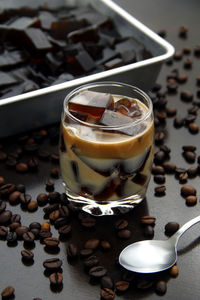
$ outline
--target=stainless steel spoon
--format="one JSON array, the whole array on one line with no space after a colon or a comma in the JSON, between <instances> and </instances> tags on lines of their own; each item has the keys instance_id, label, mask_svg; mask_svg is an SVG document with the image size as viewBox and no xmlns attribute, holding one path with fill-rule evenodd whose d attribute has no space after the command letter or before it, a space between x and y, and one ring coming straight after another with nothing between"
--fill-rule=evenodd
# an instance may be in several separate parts
<instances>
[{"instance_id":1,"label":"stainless steel spoon","mask_svg":"<svg viewBox=\"0 0 200 300\"><path fill-rule=\"evenodd\" d=\"M191 220L186 223L173 235L167 240L147 240L136 242L126 247L121 253L119 257L119 263L125 268L131 271L142 273L153 273L165 270L169 268L175 264L177 260L177 244L179 239L182 235L186 231L192 226L200 221L200 216L198 216Z\"/></svg>"}]
</instances>

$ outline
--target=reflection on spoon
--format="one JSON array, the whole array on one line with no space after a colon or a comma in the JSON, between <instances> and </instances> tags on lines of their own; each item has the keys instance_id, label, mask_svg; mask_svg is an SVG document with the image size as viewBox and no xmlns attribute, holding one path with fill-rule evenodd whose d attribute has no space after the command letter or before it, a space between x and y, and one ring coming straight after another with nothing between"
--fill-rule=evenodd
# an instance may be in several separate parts
<instances>
[{"instance_id":1,"label":"reflection on spoon","mask_svg":"<svg viewBox=\"0 0 200 300\"><path fill-rule=\"evenodd\" d=\"M185 231L186 231L192 226L200 221L200 215L185 224L172 236L167 240L164 241L160 240L146 240L134 243L126 247L121 253L119 257L119 263L125 268L131 271L142 273L153 273L165 270L169 268L174 265L177 260L177 244L179 239Z\"/></svg>"}]
</instances>

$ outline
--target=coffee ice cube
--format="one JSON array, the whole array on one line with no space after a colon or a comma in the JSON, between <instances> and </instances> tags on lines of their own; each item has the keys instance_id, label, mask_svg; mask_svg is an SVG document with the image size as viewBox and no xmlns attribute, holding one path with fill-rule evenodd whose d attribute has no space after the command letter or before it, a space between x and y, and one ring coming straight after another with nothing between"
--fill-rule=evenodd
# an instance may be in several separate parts
<instances>
[{"instance_id":1,"label":"coffee ice cube","mask_svg":"<svg viewBox=\"0 0 200 300\"><path fill-rule=\"evenodd\" d=\"M136 100L132 99L131 100L127 98L121 98L121 99L117 101L115 105L115 109L116 111L125 115L132 118L138 118L142 116L142 112Z\"/></svg>"},{"instance_id":2,"label":"coffee ice cube","mask_svg":"<svg viewBox=\"0 0 200 300\"><path fill-rule=\"evenodd\" d=\"M69 101L69 111L74 111L82 113L87 113L87 114L92 116L97 117L100 119L106 108L107 109L112 109L114 105L114 103L112 95L107 93L102 93L90 91L83 91Z\"/></svg>"}]
</instances>

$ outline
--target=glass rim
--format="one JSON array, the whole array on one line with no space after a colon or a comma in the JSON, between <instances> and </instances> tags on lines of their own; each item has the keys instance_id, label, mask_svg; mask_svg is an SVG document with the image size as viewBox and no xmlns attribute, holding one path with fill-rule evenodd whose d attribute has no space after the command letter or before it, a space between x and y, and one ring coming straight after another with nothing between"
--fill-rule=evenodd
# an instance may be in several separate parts
<instances>
[{"instance_id":1,"label":"glass rim","mask_svg":"<svg viewBox=\"0 0 200 300\"><path fill-rule=\"evenodd\" d=\"M113 81L109 81L101 82L103 81L99 82L96 82L83 85L80 86L72 90L65 98L63 103L63 107L64 113L77 123L78 123L85 126L98 129L109 130L113 130L125 128L129 128L129 127L138 125L139 124L149 118L153 111L153 107L152 102L149 96L143 91L139 88L135 86L129 84L118 82ZM107 125L93 124L79 119L69 112L67 103L72 97L72 96L77 94L77 92L87 90L90 88L93 88L101 86L105 86L109 87L111 85L117 87L126 87L133 90L135 92L136 92L142 96L147 100L149 106L147 107L148 109L147 111L142 118L126 124L116 125Z\"/></svg>"}]
</instances>

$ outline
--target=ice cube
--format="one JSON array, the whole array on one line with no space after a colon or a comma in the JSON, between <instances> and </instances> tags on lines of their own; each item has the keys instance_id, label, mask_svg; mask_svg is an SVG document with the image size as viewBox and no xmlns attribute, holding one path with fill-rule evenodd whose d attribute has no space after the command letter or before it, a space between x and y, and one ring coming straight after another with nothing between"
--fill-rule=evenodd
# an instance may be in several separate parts
<instances>
[{"instance_id":1,"label":"ice cube","mask_svg":"<svg viewBox=\"0 0 200 300\"><path fill-rule=\"evenodd\" d=\"M69 101L69 111L74 111L79 112L84 114L85 113L95 117L98 117L100 119L102 115L106 108L111 108L115 105L114 104L113 98L111 94L101 93L90 91L83 91Z\"/></svg>"},{"instance_id":2,"label":"ice cube","mask_svg":"<svg viewBox=\"0 0 200 300\"><path fill-rule=\"evenodd\" d=\"M121 113L127 116L134 118L138 118L142 116L142 112L137 102L137 100L133 99L129 100L131 99L125 98L121 98L121 99L117 101L115 105L115 109L116 111Z\"/></svg>"}]
</instances>

